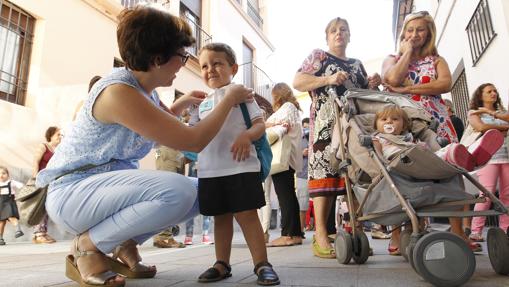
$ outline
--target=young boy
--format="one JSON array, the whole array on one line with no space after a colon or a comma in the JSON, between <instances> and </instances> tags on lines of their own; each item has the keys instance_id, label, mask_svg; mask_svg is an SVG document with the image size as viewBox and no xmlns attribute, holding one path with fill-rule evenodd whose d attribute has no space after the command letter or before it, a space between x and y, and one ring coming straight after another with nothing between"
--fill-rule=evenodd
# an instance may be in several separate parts
<instances>
[{"instance_id":1,"label":"young boy","mask_svg":"<svg viewBox=\"0 0 509 287\"><path fill-rule=\"evenodd\" d=\"M233 108L218 134L198 156L200 164L198 172L198 196L200 207L200 211L203 215L214 216L214 226L216 261L213 266L199 276L198 282L212 282L221 280L231 276L230 256L233 233L233 217L239 223L251 253L255 267L254 272L258 277L257 281L258 285L278 285L280 281L272 266L268 261L263 231L256 211L265 204L264 194L260 174L260 166L254 146L252 142L260 138L265 130L265 125L262 117L262 113L256 102L246 103L252 123L252 127L247 129L240 107ZM238 69L234 52L228 45L220 43L212 43L203 47L199 54L199 60L202 78L207 86L215 90L198 106L191 109L191 125L206 117L224 97L226 91Z\"/></svg>"}]
</instances>

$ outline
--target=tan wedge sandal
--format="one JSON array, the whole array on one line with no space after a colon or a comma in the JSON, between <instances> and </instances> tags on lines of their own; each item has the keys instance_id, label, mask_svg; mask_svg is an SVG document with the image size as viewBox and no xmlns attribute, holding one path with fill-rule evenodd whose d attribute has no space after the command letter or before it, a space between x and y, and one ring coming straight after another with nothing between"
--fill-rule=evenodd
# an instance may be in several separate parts
<instances>
[{"instance_id":1,"label":"tan wedge sandal","mask_svg":"<svg viewBox=\"0 0 509 287\"><path fill-rule=\"evenodd\" d=\"M81 274L78 268L77 263L78 258L91 255L101 255L107 257L102 253L98 251L80 251L78 245L79 239L79 235L75 240L74 250L72 256L71 254L66 257L66 276L70 279L78 283L82 287L95 287L100 286L117 287L121 287L125 286L125 282L118 282L110 279L114 279L119 275L109 270L101 273L89 275L86 279L82 278Z\"/></svg>"},{"instance_id":2,"label":"tan wedge sandal","mask_svg":"<svg viewBox=\"0 0 509 287\"><path fill-rule=\"evenodd\" d=\"M141 260L142 260L136 247L137 243L132 240L129 240L116 247L112 257L107 257L110 263L112 270L129 278L152 278L156 275L157 271L154 266L149 266L142 263ZM132 261L136 260L135 266L130 267L124 262L119 257L120 253L127 255L128 261Z\"/></svg>"}]
</instances>

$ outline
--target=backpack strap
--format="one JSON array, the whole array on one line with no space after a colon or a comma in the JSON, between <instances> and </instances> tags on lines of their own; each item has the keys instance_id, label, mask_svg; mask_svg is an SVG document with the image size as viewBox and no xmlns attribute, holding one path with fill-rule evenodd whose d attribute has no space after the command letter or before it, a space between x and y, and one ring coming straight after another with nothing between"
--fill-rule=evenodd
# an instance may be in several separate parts
<instances>
[{"instance_id":1,"label":"backpack strap","mask_svg":"<svg viewBox=\"0 0 509 287\"><path fill-rule=\"evenodd\" d=\"M247 107L245 103L244 103L239 104L239 105L241 109L243 117L247 127L247 129L251 128L252 124Z\"/></svg>"}]
</instances>

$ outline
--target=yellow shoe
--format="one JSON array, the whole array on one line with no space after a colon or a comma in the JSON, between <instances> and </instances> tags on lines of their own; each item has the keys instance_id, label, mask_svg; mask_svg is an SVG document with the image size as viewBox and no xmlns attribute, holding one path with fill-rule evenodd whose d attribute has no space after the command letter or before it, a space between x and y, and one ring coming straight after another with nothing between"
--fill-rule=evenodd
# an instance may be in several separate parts
<instances>
[{"instance_id":1,"label":"yellow shoe","mask_svg":"<svg viewBox=\"0 0 509 287\"><path fill-rule=\"evenodd\" d=\"M320 247L318 243L317 243L315 238L313 235L312 248L314 255L321 258L332 259L336 258L336 256L334 248L330 247L324 248Z\"/></svg>"}]
</instances>

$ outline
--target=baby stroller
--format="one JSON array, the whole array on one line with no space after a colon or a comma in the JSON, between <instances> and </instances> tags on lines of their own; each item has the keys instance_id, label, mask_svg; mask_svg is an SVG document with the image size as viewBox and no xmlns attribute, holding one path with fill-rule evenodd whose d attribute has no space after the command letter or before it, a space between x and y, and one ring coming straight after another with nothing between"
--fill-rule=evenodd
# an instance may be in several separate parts
<instances>
[{"instance_id":1,"label":"baby stroller","mask_svg":"<svg viewBox=\"0 0 509 287\"><path fill-rule=\"evenodd\" d=\"M332 139L331 161L336 160L337 166L346 176L347 203L350 211L350 223L352 227L357 227L361 221L369 221L384 225L398 225L409 220L413 231L406 230L401 233L400 250L415 271L425 280L437 286L458 286L467 282L473 274L476 264L474 254L463 239L449 232L427 232L419 225L419 217L465 217L498 215L508 213L508 209L491 193L482 186L466 171L448 164L432 152L441 148L436 134L432 129L436 125L429 115L419 106L405 96L393 93L356 89L348 90L344 97L339 98L335 95L335 90L328 88L328 93L336 99L334 107L336 115ZM386 105L398 105L407 113L412 123L411 131L414 137L427 143L430 148L415 145L407 148L390 161L386 160L374 150L372 139L374 114ZM364 264L369 256L369 240L361 228L353 228L351 232L339 229L334 243L337 260L342 264L348 264L352 258L358 264ZM506 232L498 228L491 228L488 232L487 240L489 257L493 268L499 274L509 274L509 240ZM462 211L464 205L485 201L488 196L492 201L494 209L480 212ZM477 199L465 192L463 177L468 180L484 194Z\"/></svg>"}]
</instances>

